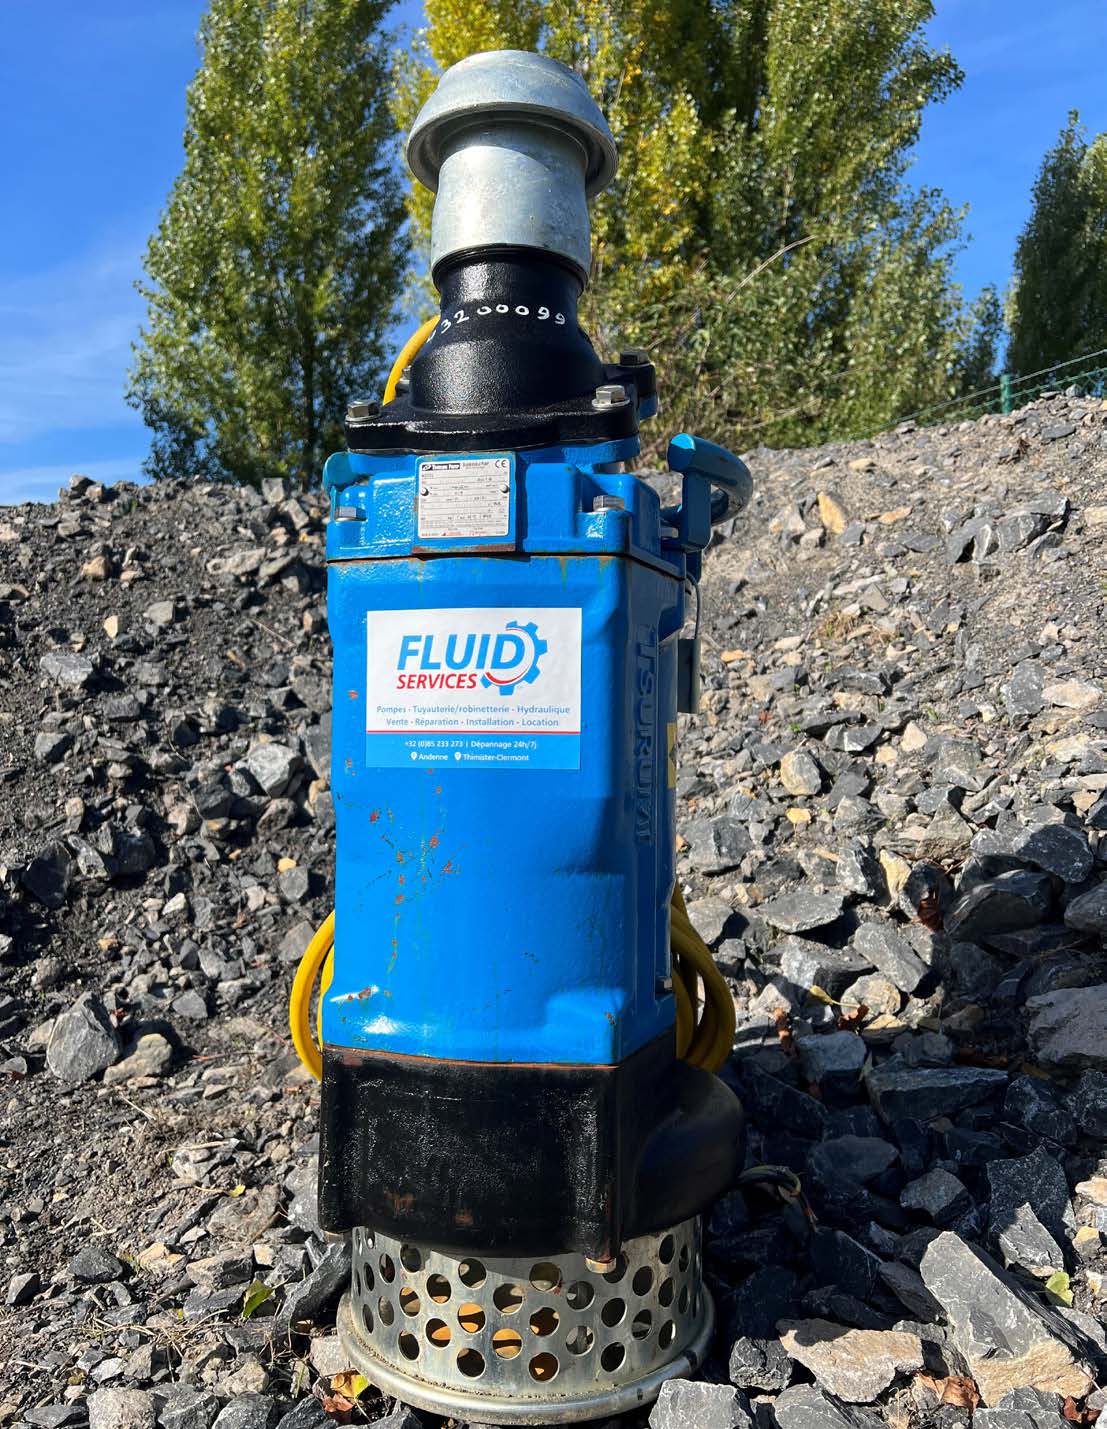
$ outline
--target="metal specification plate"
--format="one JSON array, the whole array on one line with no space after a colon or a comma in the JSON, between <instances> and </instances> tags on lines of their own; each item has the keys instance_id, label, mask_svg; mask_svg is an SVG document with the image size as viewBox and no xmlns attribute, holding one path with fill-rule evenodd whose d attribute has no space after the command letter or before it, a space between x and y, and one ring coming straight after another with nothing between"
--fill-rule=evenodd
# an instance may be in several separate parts
<instances>
[{"instance_id":1,"label":"metal specification plate","mask_svg":"<svg viewBox=\"0 0 1107 1429\"><path fill-rule=\"evenodd\" d=\"M474 458L425 460L418 465L418 539L482 538L505 537L509 534L511 475L511 457L498 455Z\"/></svg>"}]
</instances>

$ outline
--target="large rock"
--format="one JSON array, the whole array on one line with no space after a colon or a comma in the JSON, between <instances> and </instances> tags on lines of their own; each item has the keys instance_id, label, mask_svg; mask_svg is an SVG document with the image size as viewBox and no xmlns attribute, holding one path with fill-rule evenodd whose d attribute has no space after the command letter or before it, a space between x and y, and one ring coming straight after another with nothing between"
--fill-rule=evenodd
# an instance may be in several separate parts
<instances>
[{"instance_id":1,"label":"large rock","mask_svg":"<svg viewBox=\"0 0 1107 1429\"><path fill-rule=\"evenodd\" d=\"M921 1257L920 1272L926 1288L941 1305L953 1336L986 1405L995 1406L1010 1390L1026 1386L1079 1399L1094 1386L1081 1337L1069 1322L1037 1300L984 1253L947 1230L930 1242Z\"/></svg>"},{"instance_id":2,"label":"large rock","mask_svg":"<svg viewBox=\"0 0 1107 1429\"><path fill-rule=\"evenodd\" d=\"M873 921L860 926L852 940L851 947L894 984L901 992L913 993L928 971L927 966L906 941L887 924Z\"/></svg>"},{"instance_id":3,"label":"large rock","mask_svg":"<svg viewBox=\"0 0 1107 1429\"><path fill-rule=\"evenodd\" d=\"M1029 1040L1038 1060L1045 1068L1075 1071L1087 1068L1107 1071L1107 983L1084 988L1065 988L1026 999L1026 1008L1030 1015Z\"/></svg>"},{"instance_id":4,"label":"large rock","mask_svg":"<svg viewBox=\"0 0 1107 1429\"><path fill-rule=\"evenodd\" d=\"M286 1330L298 1322L312 1319L346 1287L351 1273L351 1249L348 1240L329 1243L319 1262L304 1279L287 1288L284 1301L276 1318L277 1325Z\"/></svg>"},{"instance_id":5,"label":"large rock","mask_svg":"<svg viewBox=\"0 0 1107 1429\"><path fill-rule=\"evenodd\" d=\"M711 819L696 820L683 827L681 832L689 845L689 859L695 869L704 874L720 873L737 867L752 847L752 841L744 824L736 818L726 815Z\"/></svg>"},{"instance_id":6,"label":"large rock","mask_svg":"<svg viewBox=\"0 0 1107 1429\"><path fill-rule=\"evenodd\" d=\"M837 997L859 974L869 971L873 965L858 953L849 949L837 950L828 948L811 940L795 937L786 937L774 949L780 960L781 974L787 982L798 988L808 991L817 986L833 997Z\"/></svg>"},{"instance_id":7,"label":"large rock","mask_svg":"<svg viewBox=\"0 0 1107 1429\"><path fill-rule=\"evenodd\" d=\"M1081 1129L1089 1136L1107 1140L1107 1074L1097 1071L1085 1071L1070 1094L1069 1103L1073 1117Z\"/></svg>"},{"instance_id":8,"label":"large rock","mask_svg":"<svg viewBox=\"0 0 1107 1429\"><path fill-rule=\"evenodd\" d=\"M868 1075L867 1084L870 1097L880 1116L890 1123L905 1119L925 1121L941 1116L950 1116L986 1100L1006 1086L1007 1076L1002 1070L964 1066L938 1067L913 1067L897 1054Z\"/></svg>"},{"instance_id":9,"label":"large rock","mask_svg":"<svg viewBox=\"0 0 1107 1429\"><path fill-rule=\"evenodd\" d=\"M260 1392L239 1393L223 1407L214 1421L213 1429L266 1429L275 1415L276 1404L270 1397Z\"/></svg>"},{"instance_id":10,"label":"large rock","mask_svg":"<svg viewBox=\"0 0 1107 1429\"><path fill-rule=\"evenodd\" d=\"M120 1040L104 1006L94 994L86 993L55 1020L46 1049L46 1065L53 1074L63 1081L82 1084L116 1063L120 1054Z\"/></svg>"},{"instance_id":11,"label":"large rock","mask_svg":"<svg viewBox=\"0 0 1107 1429\"><path fill-rule=\"evenodd\" d=\"M158 1412L158 1429L210 1429L219 1412L219 1400L211 1391L186 1384L178 1384L167 1388L166 1397Z\"/></svg>"},{"instance_id":12,"label":"large rock","mask_svg":"<svg viewBox=\"0 0 1107 1429\"><path fill-rule=\"evenodd\" d=\"M816 1034L796 1039L796 1046L804 1073L807 1079L821 1088L825 1100L837 1104L842 1097L849 1097L856 1089L867 1054L864 1042L855 1032L839 1031L826 1034Z\"/></svg>"},{"instance_id":13,"label":"large rock","mask_svg":"<svg viewBox=\"0 0 1107 1429\"><path fill-rule=\"evenodd\" d=\"M738 1389L731 1386L679 1379L670 1379L665 1382L649 1416L650 1429L752 1429L754 1422L746 1396Z\"/></svg>"},{"instance_id":14,"label":"large rock","mask_svg":"<svg viewBox=\"0 0 1107 1429\"><path fill-rule=\"evenodd\" d=\"M900 1202L905 1208L920 1211L937 1225L950 1224L972 1207L972 1199L963 1183L949 1172L941 1168L934 1168L905 1186L900 1197Z\"/></svg>"},{"instance_id":15,"label":"large rock","mask_svg":"<svg viewBox=\"0 0 1107 1429\"><path fill-rule=\"evenodd\" d=\"M1021 1387L1006 1394L997 1407L990 1409L978 1409L973 1416L973 1429L1067 1429L1067 1421L1061 1416L1062 1401L1058 1395Z\"/></svg>"},{"instance_id":16,"label":"large rock","mask_svg":"<svg viewBox=\"0 0 1107 1429\"><path fill-rule=\"evenodd\" d=\"M50 909L60 909L67 902L74 871L74 861L65 846L58 841L49 844L30 862L22 876L23 885L40 902Z\"/></svg>"},{"instance_id":17,"label":"large rock","mask_svg":"<svg viewBox=\"0 0 1107 1429\"><path fill-rule=\"evenodd\" d=\"M1085 836L1078 831L1056 823L1044 823L1019 832L1011 842L1015 856L1069 883L1081 883L1092 870L1094 858Z\"/></svg>"},{"instance_id":18,"label":"large rock","mask_svg":"<svg viewBox=\"0 0 1107 1429\"><path fill-rule=\"evenodd\" d=\"M781 1345L776 1330L777 1322L797 1312L797 1277L786 1267L775 1266L755 1271L742 1282L733 1298L729 1319L736 1337L732 1343L728 1361L728 1374L732 1383L742 1389L776 1393L787 1386L793 1374L793 1362Z\"/></svg>"},{"instance_id":19,"label":"large rock","mask_svg":"<svg viewBox=\"0 0 1107 1429\"><path fill-rule=\"evenodd\" d=\"M801 1384L785 1390L773 1404L775 1418L781 1429L884 1429L885 1421L877 1412L847 1405L834 1398L815 1385Z\"/></svg>"},{"instance_id":20,"label":"large rock","mask_svg":"<svg viewBox=\"0 0 1107 1429\"><path fill-rule=\"evenodd\" d=\"M1040 1145L1027 1156L988 1161L986 1170L990 1191L990 1232L1000 1246L1008 1263L1024 1263L1009 1252L1004 1239L1010 1235L1019 1213L1029 1211L1054 1241L1067 1242L1076 1228L1070 1202L1068 1181L1062 1166ZM1064 1268L1064 1260L1059 1248L1055 1245L1056 1258L1046 1263L1053 1269Z\"/></svg>"},{"instance_id":21,"label":"large rock","mask_svg":"<svg viewBox=\"0 0 1107 1429\"><path fill-rule=\"evenodd\" d=\"M1014 869L978 883L956 900L945 921L945 932L959 940L989 943L992 936L1032 926L1047 920L1053 901L1052 883L1048 875L1021 869Z\"/></svg>"},{"instance_id":22,"label":"large rock","mask_svg":"<svg viewBox=\"0 0 1107 1429\"><path fill-rule=\"evenodd\" d=\"M155 1429L155 1406L152 1396L143 1390L119 1388L100 1388L90 1394L87 1402L89 1429Z\"/></svg>"},{"instance_id":23,"label":"large rock","mask_svg":"<svg viewBox=\"0 0 1107 1429\"><path fill-rule=\"evenodd\" d=\"M802 891L784 894L765 904L758 910L764 921L774 928L787 933L798 933L825 926L833 922L841 915L844 905L844 896L841 892L819 894Z\"/></svg>"},{"instance_id":24,"label":"large rock","mask_svg":"<svg viewBox=\"0 0 1107 1429\"><path fill-rule=\"evenodd\" d=\"M1071 900L1065 910L1064 918L1067 925L1077 930L1093 934L1102 938L1107 938L1107 879L1095 887Z\"/></svg>"},{"instance_id":25,"label":"large rock","mask_svg":"<svg viewBox=\"0 0 1107 1429\"><path fill-rule=\"evenodd\" d=\"M283 795L302 766L302 755L286 746L275 742L257 744L246 757L245 766L267 795L273 798Z\"/></svg>"},{"instance_id":26,"label":"large rock","mask_svg":"<svg viewBox=\"0 0 1107 1429\"><path fill-rule=\"evenodd\" d=\"M140 1037L134 1049L125 1059L106 1069L104 1075L104 1084L109 1086L123 1083L139 1077L158 1077L170 1068L173 1057L173 1047L160 1033L147 1033Z\"/></svg>"},{"instance_id":27,"label":"large rock","mask_svg":"<svg viewBox=\"0 0 1107 1429\"><path fill-rule=\"evenodd\" d=\"M819 792L822 782L822 772L813 757L804 750L797 750L784 755L780 763L780 776L782 785L789 794L796 797L811 796Z\"/></svg>"},{"instance_id":28,"label":"large rock","mask_svg":"<svg viewBox=\"0 0 1107 1429\"><path fill-rule=\"evenodd\" d=\"M810 1319L802 1321L782 1321L778 1327L782 1344L789 1355L807 1368L821 1387L848 1403L869 1403L878 1397L899 1375L920 1370L924 1362L922 1342L917 1335L891 1330L869 1330L848 1328L822 1319Z\"/></svg>"},{"instance_id":29,"label":"large rock","mask_svg":"<svg viewBox=\"0 0 1107 1429\"><path fill-rule=\"evenodd\" d=\"M49 651L39 659L41 672L61 687L77 691L85 690L92 683L95 671L92 660L88 656L62 651Z\"/></svg>"}]
</instances>

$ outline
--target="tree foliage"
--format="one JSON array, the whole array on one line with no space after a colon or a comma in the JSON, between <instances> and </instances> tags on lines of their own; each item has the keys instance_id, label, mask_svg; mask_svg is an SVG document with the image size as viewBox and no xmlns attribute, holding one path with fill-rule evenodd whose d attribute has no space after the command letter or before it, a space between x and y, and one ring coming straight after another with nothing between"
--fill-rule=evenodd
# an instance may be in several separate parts
<instances>
[{"instance_id":1,"label":"tree foliage","mask_svg":"<svg viewBox=\"0 0 1107 1429\"><path fill-rule=\"evenodd\" d=\"M387 105L388 53L380 24L392 0L212 0L201 25L202 65L187 94L184 165L145 258L148 321L140 336L128 395L154 433L148 468L154 475L224 474L254 481L273 474L311 479L340 440L345 403L377 385L405 258L402 188L396 175L394 127Z\"/></svg>"},{"instance_id":2,"label":"tree foliage","mask_svg":"<svg viewBox=\"0 0 1107 1429\"><path fill-rule=\"evenodd\" d=\"M1071 112L1055 146L1046 154L1033 189L1031 215L1018 241L1015 258L1015 277L1009 301L1010 343L1007 362L1014 372L1030 373L1085 353L1107 348L1107 132L1090 142L1076 112Z\"/></svg>"},{"instance_id":3,"label":"tree foliage","mask_svg":"<svg viewBox=\"0 0 1107 1429\"><path fill-rule=\"evenodd\" d=\"M962 77L950 54L931 49L923 35L931 0L522 0L426 0L427 27L401 68L397 116L405 126L443 68L474 50L501 47L539 48L578 69L605 110L621 151L616 184L594 205L594 279L582 311L585 324L604 351L629 342L647 346L660 365L668 422L731 440L815 441L888 422L905 411L951 395L990 361L996 309L994 294L967 308L951 274L962 220L936 192L913 192L905 176L925 106L950 94ZM417 192L410 199L416 230L426 233L429 198Z\"/></svg>"}]
</instances>

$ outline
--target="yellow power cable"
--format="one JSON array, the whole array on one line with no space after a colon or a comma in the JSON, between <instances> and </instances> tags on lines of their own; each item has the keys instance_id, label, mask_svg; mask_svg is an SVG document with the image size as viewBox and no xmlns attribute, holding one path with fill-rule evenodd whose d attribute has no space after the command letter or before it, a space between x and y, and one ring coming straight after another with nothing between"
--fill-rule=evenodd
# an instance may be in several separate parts
<instances>
[{"instance_id":1,"label":"yellow power cable","mask_svg":"<svg viewBox=\"0 0 1107 1429\"><path fill-rule=\"evenodd\" d=\"M707 947L689 922L679 887L673 893L671 908L671 929L677 1056L713 1072L719 1070L732 1051L736 1020L732 996ZM312 1031L311 1004L315 982L320 979L319 1006L332 980L335 915L333 909L305 950L295 976L290 997L289 1020L294 1046L302 1064L318 1080L322 1078L321 1017L317 1014L315 1036ZM704 1003L697 1019L698 983L703 982Z\"/></svg>"},{"instance_id":2,"label":"yellow power cable","mask_svg":"<svg viewBox=\"0 0 1107 1429\"><path fill-rule=\"evenodd\" d=\"M395 397L398 384L406 367L410 365L437 325L440 319L437 315L425 322L410 336L395 360L386 383L383 398L384 405L391 402Z\"/></svg>"},{"instance_id":3,"label":"yellow power cable","mask_svg":"<svg viewBox=\"0 0 1107 1429\"><path fill-rule=\"evenodd\" d=\"M690 922L679 885L675 885L671 900L670 929L677 1057L715 1073L725 1063L732 1050L736 1026L735 1007L727 985L715 964L709 949ZM322 1075L321 1001L332 981L335 914L333 909L311 940L298 966L290 996L289 1017L292 1040L302 1065L319 1081ZM427 320L409 338L394 361L384 392L384 404L393 400L400 378L439 323L438 316ZM310 1012L313 988L318 977L321 981L315 1035L313 1039ZM699 984L703 986L703 1008L699 1009Z\"/></svg>"}]
</instances>

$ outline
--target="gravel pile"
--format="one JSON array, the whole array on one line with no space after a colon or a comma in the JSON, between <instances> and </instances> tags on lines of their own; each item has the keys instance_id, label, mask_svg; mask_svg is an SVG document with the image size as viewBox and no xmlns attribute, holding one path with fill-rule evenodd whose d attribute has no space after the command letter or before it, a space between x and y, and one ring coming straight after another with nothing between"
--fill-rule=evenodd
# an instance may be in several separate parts
<instances>
[{"instance_id":1,"label":"gravel pile","mask_svg":"<svg viewBox=\"0 0 1107 1429\"><path fill-rule=\"evenodd\" d=\"M649 1416L654 1429L1060 1428L1093 1422L1107 1394L1107 627L1107 404L1071 393L958 428L912 428L852 446L750 454L758 495L736 530L722 529L704 564L702 715L681 721L679 870L692 917L731 983L739 1013L736 1053L726 1072L751 1114L749 1162L790 1168L800 1187L757 1185L728 1195L711 1214L705 1249L720 1331L697 1380L670 1383ZM314 1215L316 1087L300 1070L284 1030L291 969L330 905L334 816L327 775L329 678L320 501L269 482L261 493L200 485L105 489L78 478L56 506L0 509L0 1423L49 1429L299 1429L352 1418L412 1429L420 1420L351 1377L333 1330L349 1249L323 1240Z\"/></svg>"}]
</instances>

